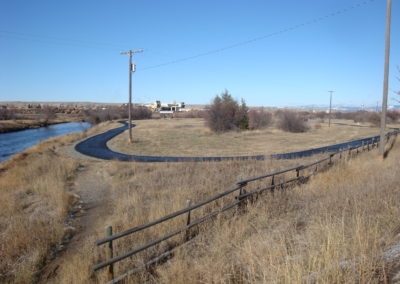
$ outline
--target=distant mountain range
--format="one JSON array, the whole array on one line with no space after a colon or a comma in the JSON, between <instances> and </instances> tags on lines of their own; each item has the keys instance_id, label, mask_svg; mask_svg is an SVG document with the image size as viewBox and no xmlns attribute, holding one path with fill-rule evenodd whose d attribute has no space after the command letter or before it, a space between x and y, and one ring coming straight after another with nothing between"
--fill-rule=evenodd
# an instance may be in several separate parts
<instances>
[{"instance_id":1,"label":"distant mountain range","mask_svg":"<svg viewBox=\"0 0 400 284\"><path fill-rule=\"evenodd\" d=\"M377 110L377 106L367 105L353 105L339 104L335 104L333 105L332 106L332 110L335 111L353 111L362 110L371 111L375 111ZM290 108L304 109L311 110L321 110L321 111L329 109L329 105L325 105L309 104L311 105L306 105L291 107ZM388 110L400 110L400 105L388 105ZM378 110L380 111L381 107L382 106L378 106Z\"/></svg>"}]
</instances>

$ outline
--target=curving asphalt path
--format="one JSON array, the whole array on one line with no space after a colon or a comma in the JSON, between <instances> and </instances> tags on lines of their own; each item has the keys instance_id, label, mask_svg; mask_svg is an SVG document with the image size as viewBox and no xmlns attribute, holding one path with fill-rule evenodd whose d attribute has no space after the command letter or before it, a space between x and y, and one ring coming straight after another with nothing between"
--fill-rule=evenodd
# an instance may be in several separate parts
<instances>
[{"instance_id":1,"label":"curving asphalt path","mask_svg":"<svg viewBox=\"0 0 400 284\"><path fill-rule=\"evenodd\" d=\"M335 152L342 149L356 147L366 143L376 142L380 140L379 136L370 137L343 143L317 148L301 151L287 153L266 155L234 156L189 157L171 156L149 156L124 154L110 150L106 145L109 140L128 129L128 123L124 121L119 121L123 126L105 132L91 137L79 143L75 146L75 150L85 155L106 160L132 161L145 162L192 162L232 160L249 160L247 159L263 160L268 158L283 159L288 159L299 158L325 152Z\"/></svg>"}]
</instances>

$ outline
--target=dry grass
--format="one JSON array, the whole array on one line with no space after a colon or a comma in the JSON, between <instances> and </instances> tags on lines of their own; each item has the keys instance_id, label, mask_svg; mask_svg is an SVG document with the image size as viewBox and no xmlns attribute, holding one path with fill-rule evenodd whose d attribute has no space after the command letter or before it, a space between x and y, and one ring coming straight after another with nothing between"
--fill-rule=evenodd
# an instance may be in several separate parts
<instances>
[{"instance_id":1,"label":"dry grass","mask_svg":"<svg viewBox=\"0 0 400 284\"><path fill-rule=\"evenodd\" d=\"M52 148L42 149L37 148L15 157L6 172L1 174L0 185L1 190L0 201L0 224L2 233L0 237L1 246L1 279L9 280L18 283L27 283L33 277L44 258L52 246L61 239L63 232L63 225L69 205L69 197L66 190L67 182L77 166L76 162L60 157Z\"/></svg>"},{"instance_id":2,"label":"dry grass","mask_svg":"<svg viewBox=\"0 0 400 284\"><path fill-rule=\"evenodd\" d=\"M42 265L50 255L54 248L61 240L64 234L64 223L71 205L77 198L69 193L69 185L79 164L76 160L66 157L61 150L62 146L85 137L85 133L76 133L47 140L15 156L11 159L0 164L0 278L0 282L27 283L34 281L35 277ZM97 132L95 130L89 130L88 134Z\"/></svg>"},{"instance_id":3,"label":"dry grass","mask_svg":"<svg viewBox=\"0 0 400 284\"><path fill-rule=\"evenodd\" d=\"M378 135L379 129L373 128L332 125L329 129L327 123L320 123L320 128L311 127L310 131L303 133L288 133L273 127L262 130L235 132L234 131L217 135L211 132L204 124L204 120L200 119L170 119L168 120L148 120L138 121L136 126L133 130L134 144L128 144L127 132L116 137L108 143L109 147L117 151L130 154L147 155L190 156L205 156L209 155L216 156L269 154L303 150Z\"/></svg>"},{"instance_id":4,"label":"dry grass","mask_svg":"<svg viewBox=\"0 0 400 284\"><path fill-rule=\"evenodd\" d=\"M104 169L110 177L110 183L112 187L109 206L112 210L107 217L98 221L90 237L91 242L86 242L86 246L67 264L63 268L63 283L86 283L90 280L96 283L105 282L105 271L93 275L90 271L90 266L99 261L105 259L103 247L95 248L93 244L95 239L104 237L104 225L112 225L115 233L143 224L185 207L188 199L197 202L208 198L229 188L239 179L277 170L299 164L299 161L273 161L238 161L195 163L137 163L109 162L105 165ZM183 225L185 221L183 217L178 218L114 243L116 254L121 254L133 246L137 246L166 233ZM124 272L133 266L142 263L166 248L182 241L182 236L178 236L163 244L127 260L116 266L116 274ZM211 210L215 205L192 211L193 217L200 216ZM77 268L75 262L86 268L77 273L72 273ZM228 200L221 200L220 205ZM234 196L230 196L229 202Z\"/></svg>"},{"instance_id":5,"label":"dry grass","mask_svg":"<svg viewBox=\"0 0 400 284\"><path fill-rule=\"evenodd\" d=\"M377 283L379 278L388 274L380 255L393 243L392 229L398 226L400 191L394 169L400 165L396 158L400 151L397 146L384 163L376 160L376 151L336 167L331 171L318 175L308 184L271 197L267 195L248 209L248 214L241 215L230 213L200 228L196 243L181 251L165 264L136 276L132 281L153 280L158 283ZM254 161L237 161L194 163L127 163L115 161L84 161L92 164L112 186L109 193L105 216L94 220L81 242L81 249L57 269L57 280L48 283L104 283L106 278L104 270L95 274L91 272L91 265L105 259L103 248L94 248L94 240L104 237L104 225L113 225L114 234L183 208L187 199L197 202L228 189L238 180L312 161L320 158L315 156L306 160ZM63 233L63 222L68 205L68 183L78 165L76 160L67 159L57 145L61 141L67 145L78 138L72 136L69 141L53 139L56 144L46 142L26 156L22 155L3 164L8 169L1 173L1 206L0 213L1 273L10 272L8 280L17 283L32 282L43 257L48 255L50 248L59 241ZM185 221L183 216L114 243L115 253L119 254L183 225ZM164 244L125 260L115 267L116 275L126 271L181 241L183 236L177 236ZM192 212L195 218L213 209L209 206ZM93 133L118 125L112 122L99 125ZM35 202L31 203L26 189L34 190ZM38 228L52 238L43 238ZM191 118L190 123L203 123ZM350 128L355 132L366 129ZM164 121L174 126L175 121ZM378 170L383 170L383 175L377 175ZM164 122L159 120L144 123ZM226 199L217 206L222 206ZM25 210L23 204L29 205Z\"/></svg>"},{"instance_id":6,"label":"dry grass","mask_svg":"<svg viewBox=\"0 0 400 284\"><path fill-rule=\"evenodd\" d=\"M387 276L387 268L382 260L382 253L391 245L394 236L390 231L398 225L400 191L397 185L399 180L392 169L398 167L397 155L400 151L397 147L384 163L377 160L375 151L316 176L309 184L278 194L273 197L266 195L243 215L235 215L233 211L200 228L198 240L186 250L182 250L166 264L134 276L128 283L133 283L151 280L157 283L378 283ZM106 280L105 269L95 274L90 273L89 266L105 259L103 248L94 248L93 241L104 236L103 225L112 225L115 233L143 224L183 208L188 198L196 202L212 196L230 187L240 178L249 177L311 161L315 157L307 161L257 161L210 163L150 164L111 162L105 169L110 174L113 191L110 199L112 211L107 218L99 220L96 231L92 233L90 240L78 255L65 267L65 283L101 283ZM183 216L113 243L117 255L176 229L186 223ZM116 276L127 271L182 241L183 236L178 236L163 244L121 262L115 266ZM196 218L212 210L211 206L191 212ZM87 268L78 273L71 273L77 269L74 261ZM382 167L385 173L382 177L375 173ZM223 200L216 206L221 206L229 200Z\"/></svg>"},{"instance_id":7,"label":"dry grass","mask_svg":"<svg viewBox=\"0 0 400 284\"><path fill-rule=\"evenodd\" d=\"M248 214L239 216L227 222L217 220L212 230L202 234L200 239L187 250L183 250L165 265L161 266L154 272L158 283L349 283L387 283L392 273L397 272L390 269L397 263L386 263L381 256L399 237L398 233L400 209L398 205L400 201L399 177L394 169L399 167L398 155L400 151L398 146L384 163L377 160L376 152L358 158L317 176L308 184L274 196L266 196L262 201L249 208Z\"/></svg>"}]
</instances>

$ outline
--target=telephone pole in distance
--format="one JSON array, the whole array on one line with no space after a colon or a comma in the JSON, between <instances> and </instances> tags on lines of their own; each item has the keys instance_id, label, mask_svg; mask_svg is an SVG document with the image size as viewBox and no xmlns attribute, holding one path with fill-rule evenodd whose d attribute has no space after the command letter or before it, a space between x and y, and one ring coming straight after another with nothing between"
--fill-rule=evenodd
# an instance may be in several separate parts
<instances>
[{"instance_id":1,"label":"telephone pole in distance","mask_svg":"<svg viewBox=\"0 0 400 284\"><path fill-rule=\"evenodd\" d=\"M128 112L128 116L129 124L128 122L129 134L129 142L131 143L133 142L132 135L132 117L131 113L132 109L132 73L135 72L135 64L132 64L132 55L136 53L140 53L144 51L142 50L137 50L135 51L129 50L125 52L120 52L120 54L128 54L129 58L129 67L128 71L129 75L128 91L129 95Z\"/></svg>"},{"instance_id":2,"label":"telephone pole in distance","mask_svg":"<svg viewBox=\"0 0 400 284\"><path fill-rule=\"evenodd\" d=\"M332 102L332 93L335 91L328 91L330 94L330 100L329 115L329 128L331 124L331 116Z\"/></svg>"}]
</instances>

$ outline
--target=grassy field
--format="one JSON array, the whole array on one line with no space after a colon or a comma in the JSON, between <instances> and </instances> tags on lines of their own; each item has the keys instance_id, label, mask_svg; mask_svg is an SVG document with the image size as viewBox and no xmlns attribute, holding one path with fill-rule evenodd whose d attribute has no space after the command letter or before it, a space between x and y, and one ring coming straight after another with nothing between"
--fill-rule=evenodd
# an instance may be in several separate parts
<instances>
[{"instance_id":1,"label":"grassy field","mask_svg":"<svg viewBox=\"0 0 400 284\"><path fill-rule=\"evenodd\" d=\"M379 128L345 126L332 124L329 128L327 123L316 123L310 122L310 131L303 133L289 133L273 127L262 130L235 132L229 132L217 135L211 132L204 124L204 119L166 119L137 121L137 125L133 130L134 143L129 145L127 131L109 142L108 146L115 151L132 154L145 155L190 156L216 156L270 154L304 150L372 136L379 135Z\"/></svg>"},{"instance_id":2,"label":"grassy field","mask_svg":"<svg viewBox=\"0 0 400 284\"><path fill-rule=\"evenodd\" d=\"M266 195L247 210L248 214L235 216L229 215L203 227L195 244L177 253L174 258L163 265L135 276L130 281L134 283L148 280L158 283L385 283L397 269L397 260L383 258L384 252L391 248L399 238L399 207L400 195L399 178L394 170L400 165L397 157L400 153L400 149L397 145L384 163L377 158L377 149L350 161L341 163L329 171L316 176L307 184L274 196ZM104 236L104 225L112 225L116 233L163 216L186 206L187 198L197 202L231 187L239 178L249 177L318 159L314 157L307 160L224 162L192 163L170 163L152 164L113 162L108 163L102 168L107 174L112 188L109 198L112 212L97 222L89 240L70 261L60 269L59 281L63 283L100 283L106 280L105 271L93 274L88 267L94 263L105 259L104 250L93 246L94 241ZM115 252L119 254L179 227L186 221L182 218L173 220L121 241L114 242ZM165 244L124 261L115 267L116 275L122 273L183 239L181 235ZM75 273L77 266L87 268Z\"/></svg>"},{"instance_id":3,"label":"grassy field","mask_svg":"<svg viewBox=\"0 0 400 284\"><path fill-rule=\"evenodd\" d=\"M88 160L78 155L70 158L71 146L76 140L119 126L111 122L98 125L85 134L77 134L51 139L0 164L0 244L0 282L21 283L57 283L104 283L106 279L105 270L95 274L90 269L92 265L105 258L103 249L94 246L94 240L104 237L104 225L111 225L116 233L163 216L186 206L186 200L200 201L226 190L238 180L317 160L321 155L299 160L232 161L197 163L144 163ZM307 184L274 196L266 195L248 209L248 214L234 216L229 214L203 227L195 245L179 252L166 264L135 276L132 281L142 282L148 280L160 283L383 283L397 267L382 256L395 242L400 232L398 219L400 195L399 182L395 169L399 167L400 148L396 146L384 162L377 159L377 150L372 151L353 160L338 165L328 172L318 175ZM87 221L76 227L83 233L75 235L75 248L51 259L52 252L65 235L65 220L76 197L70 190L82 173L78 168L87 168L84 185L91 198L82 196L83 200L101 196L102 203L91 203L86 212ZM114 244L117 254L181 226L184 222L183 218L173 220ZM115 267L116 274L122 273L182 239L179 235L166 244L128 259ZM154 129L163 129L169 125L178 132L197 127L202 128L202 120L165 120L145 121L144 124L159 123ZM370 135L360 131L377 131L369 128L343 127L343 131L354 132L363 137ZM325 132L312 135L314 128L309 134L322 139L324 135L340 133L340 126L334 131L322 126L320 130ZM280 148L276 145L277 152L292 151L283 141ZM303 138L302 150L320 142L307 141ZM292 135L272 129L264 135ZM110 186L108 190L100 190L99 181ZM192 214L201 214L213 208L206 207ZM336 137L338 143L353 138L343 137ZM236 153L237 146L233 145L228 154ZM238 134L226 133L225 140ZM295 138L285 137L286 144ZM43 278L44 271L49 272L48 278ZM51 270L47 269L52 263L57 263ZM186 127L190 123L198 126Z\"/></svg>"},{"instance_id":4,"label":"grassy field","mask_svg":"<svg viewBox=\"0 0 400 284\"><path fill-rule=\"evenodd\" d=\"M385 162L377 160L376 151L361 156L314 177L309 183L278 195L269 195L249 209L249 213L227 221L216 221L213 228L202 235L195 245L183 250L165 265L161 266L154 271L158 283L324 283L390 283L395 276L399 272L400 211L400 194L399 177L394 169L398 168L400 150L398 146Z\"/></svg>"}]
</instances>

